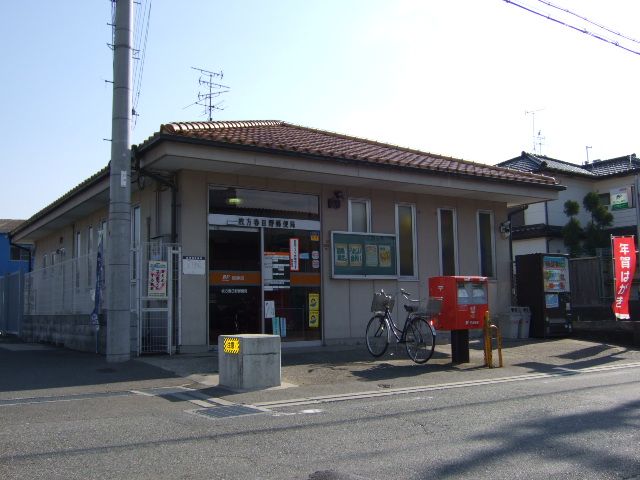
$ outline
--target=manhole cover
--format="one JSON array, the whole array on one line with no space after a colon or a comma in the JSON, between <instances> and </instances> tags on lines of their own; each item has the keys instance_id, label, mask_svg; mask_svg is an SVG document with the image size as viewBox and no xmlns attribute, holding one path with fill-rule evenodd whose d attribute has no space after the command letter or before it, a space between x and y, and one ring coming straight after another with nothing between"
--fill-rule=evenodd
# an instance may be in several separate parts
<instances>
[{"instance_id":1,"label":"manhole cover","mask_svg":"<svg viewBox=\"0 0 640 480\"><path fill-rule=\"evenodd\" d=\"M242 405L231 405L227 406L215 407L197 410L196 413L210 417L219 418L223 418L247 415L260 414L265 412L256 408Z\"/></svg>"}]
</instances>

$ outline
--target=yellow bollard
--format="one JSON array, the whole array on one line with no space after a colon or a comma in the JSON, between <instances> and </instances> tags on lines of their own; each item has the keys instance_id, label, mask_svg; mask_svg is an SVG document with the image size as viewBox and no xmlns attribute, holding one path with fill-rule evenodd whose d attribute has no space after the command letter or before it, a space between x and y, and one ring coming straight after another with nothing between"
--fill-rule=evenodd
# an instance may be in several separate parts
<instances>
[{"instance_id":1,"label":"yellow bollard","mask_svg":"<svg viewBox=\"0 0 640 480\"><path fill-rule=\"evenodd\" d=\"M485 314L484 325L484 342L485 340L484 350L485 366L492 368L494 367L493 363L492 344L492 330L496 334L499 357L499 367L503 367L503 361L501 345L501 337L500 332L497 326L491 325L492 324L488 310Z\"/></svg>"}]
</instances>

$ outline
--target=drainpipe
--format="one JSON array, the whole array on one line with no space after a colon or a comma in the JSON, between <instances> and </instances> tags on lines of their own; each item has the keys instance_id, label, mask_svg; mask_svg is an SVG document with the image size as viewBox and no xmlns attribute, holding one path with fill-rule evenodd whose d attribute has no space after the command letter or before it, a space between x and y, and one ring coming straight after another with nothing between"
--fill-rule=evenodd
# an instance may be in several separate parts
<instances>
[{"instance_id":1,"label":"drainpipe","mask_svg":"<svg viewBox=\"0 0 640 480\"><path fill-rule=\"evenodd\" d=\"M177 243L177 216L176 212L177 208L177 194L178 188L176 184L156 173L143 169L140 165L140 160L138 156L138 150L135 145L132 149L132 155L134 162L134 169L139 175L148 177L170 188L172 193L171 210L171 243Z\"/></svg>"},{"instance_id":2,"label":"drainpipe","mask_svg":"<svg viewBox=\"0 0 640 480\"><path fill-rule=\"evenodd\" d=\"M6 234L9 239L9 241L10 245L15 247L21 250L27 251L29 253L28 270L29 274L32 270L31 261L32 251L30 248L26 247L13 243L10 234Z\"/></svg>"}]
</instances>

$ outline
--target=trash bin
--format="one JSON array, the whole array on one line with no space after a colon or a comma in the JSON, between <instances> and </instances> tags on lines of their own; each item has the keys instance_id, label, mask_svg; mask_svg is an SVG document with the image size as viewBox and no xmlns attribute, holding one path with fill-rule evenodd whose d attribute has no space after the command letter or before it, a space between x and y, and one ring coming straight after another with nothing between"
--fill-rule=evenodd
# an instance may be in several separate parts
<instances>
[{"instance_id":1,"label":"trash bin","mask_svg":"<svg viewBox=\"0 0 640 480\"><path fill-rule=\"evenodd\" d=\"M511 339L517 339L519 332L519 325L522 317L518 306L511 306L508 312L498 313L499 323L499 327L502 338Z\"/></svg>"},{"instance_id":2,"label":"trash bin","mask_svg":"<svg viewBox=\"0 0 640 480\"><path fill-rule=\"evenodd\" d=\"M518 338L522 339L529 338L530 326L531 312L529 307L518 307L520 312L521 318L519 325L518 334Z\"/></svg>"}]
</instances>

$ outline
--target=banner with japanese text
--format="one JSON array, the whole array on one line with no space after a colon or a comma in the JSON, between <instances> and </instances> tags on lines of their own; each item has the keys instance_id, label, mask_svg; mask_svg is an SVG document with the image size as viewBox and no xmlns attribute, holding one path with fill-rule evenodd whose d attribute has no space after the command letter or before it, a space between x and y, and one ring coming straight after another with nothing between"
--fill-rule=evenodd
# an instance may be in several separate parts
<instances>
[{"instance_id":1,"label":"banner with japanese text","mask_svg":"<svg viewBox=\"0 0 640 480\"><path fill-rule=\"evenodd\" d=\"M612 237L612 246L615 276L614 279L614 290L615 300L613 306L614 315L618 319L629 319L629 299L633 280L635 272L636 258L636 249L633 235L626 237Z\"/></svg>"}]
</instances>

